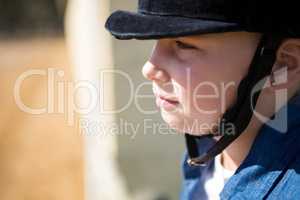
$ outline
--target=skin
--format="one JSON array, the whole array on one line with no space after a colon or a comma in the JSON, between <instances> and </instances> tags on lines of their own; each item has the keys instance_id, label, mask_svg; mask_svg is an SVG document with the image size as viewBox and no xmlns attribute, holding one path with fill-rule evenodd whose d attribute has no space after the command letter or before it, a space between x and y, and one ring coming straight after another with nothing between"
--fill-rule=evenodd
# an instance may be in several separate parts
<instances>
[{"instance_id":1,"label":"skin","mask_svg":"<svg viewBox=\"0 0 300 200\"><path fill-rule=\"evenodd\" d=\"M157 40L151 55L142 70L143 75L153 83L153 91L156 96L161 95L168 99L179 102L172 107L163 106L161 101L158 101L159 106L163 120L171 127L182 133L189 133L195 135L204 135L214 131L223 114L236 101L237 88L241 80L246 74L260 39L261 35L257 33L239 32L230 32L226 33L222 33L182 37L176 38L168 38ZM286 66L288 74L288 81L283 84L269 87L262 92L257 105L257 111L267 116L271 116L276 110L273 109L274 105L274 92L279 88L286 88L289 93L289 97L293 96L299 88L300 72L300 42L296 39L288 39L283 42L277 53L277 59L272 69L279 71ZM231 170L236 170L248 153L252 143L263 123L254 116L245 132L222 153L223 163L224 167ZM279 73L275 76L283 75ZM262 103L269 102L268 105Z\"/></svg>"},{"instance_id":2,"label":"skin","mask_svg":"<svg viewBox=\"0 0 300 200\"><path fill-rule=\"evenodd\" d=\"M206 134L210 131L210 127L218 120L224 111L221 105L225 104L223 107L229 107L234 101L237 87L240 81L246 73L260 36L261 35L242 33L238 34L239 39L237 39L237 33L227 33L225 34L212 34L197 36L158 40L155 46L152 54L149 60L143 68L143 73L145 77L153 81L154 93L162 94L164 96L175 96L179 103L178 108L171 110L161 109L163 119L172 127L181 132L188 132L195 135L201 135ZM222 84L227 89L222 90ZM206 129L203 124L207 125Z\"/></svg>"}]
</instances>

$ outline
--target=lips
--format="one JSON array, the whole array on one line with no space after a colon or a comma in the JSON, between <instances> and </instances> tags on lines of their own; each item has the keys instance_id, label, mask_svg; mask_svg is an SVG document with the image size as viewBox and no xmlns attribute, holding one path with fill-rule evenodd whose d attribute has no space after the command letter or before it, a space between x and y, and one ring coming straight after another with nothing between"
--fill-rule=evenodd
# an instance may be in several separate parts
<instances>
[{"instance_id":1,"label":"lips","mask_svg":"<svg viewBox=\"0 0 300 200\"><path fill-rule=\"evenodd\" d=\"M180 103L178 101L174 100L173 100L170 98L165 97L161 96L158 96L159 98L173 104L175 104Z\"/></svg>"},{"instance_id":2,"label":"lips","mask_svg":"<svg viewBox=\"0 0 300 200\"><path fill-rule=\"evenodd\" d=\"M177 101L175 97L168 96L164 96L156 94L155 95L157 99L156 98L156 103L158 108L162 107L163 108L166 110L172 110L178 106L179 105L179 101Z\"/></svg>"},{"instance_id":3,"label":"lips","mask_svg":"<svg viewBox=\"0 0 300 200\"><path fill-rule=\"evenodd\" d=\"M179 100L178 102L177 98L170 96L166 96L154 93L156 97L162 99L160 100L164 100L170 103L177 104L175 103L179 103Z\"/></svg>"}]
</instances>

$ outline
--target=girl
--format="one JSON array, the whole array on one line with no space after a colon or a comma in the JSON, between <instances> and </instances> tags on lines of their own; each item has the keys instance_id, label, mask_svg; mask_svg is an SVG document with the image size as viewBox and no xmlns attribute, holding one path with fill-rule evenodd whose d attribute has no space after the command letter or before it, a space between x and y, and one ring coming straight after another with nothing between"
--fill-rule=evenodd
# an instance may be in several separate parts
<instances>
[{"instance_id":1,"label":"girl","mask_svg":"<svg viewBox=\"0 0 300 200\"><path fill-rule=\"evenodd\" d=\"M296 199L300 197L300 137L298 133L300 129L300 98L297 94L300 84L300 32L295 21L296 17L295 2L288 0L283 4L269 4L263 0L229 1L221 0L139 0L138 12L115 11L106 22L106 27L117 39L156 39L157 41L150 57L144 66L142 72L145 77L153 82L153 89L163 119L173 128L185 134L188 152L183 163L183 186L180 199ZM282 15L278 15L284 11L290 11Z\"/></svg>"}]
</instances>

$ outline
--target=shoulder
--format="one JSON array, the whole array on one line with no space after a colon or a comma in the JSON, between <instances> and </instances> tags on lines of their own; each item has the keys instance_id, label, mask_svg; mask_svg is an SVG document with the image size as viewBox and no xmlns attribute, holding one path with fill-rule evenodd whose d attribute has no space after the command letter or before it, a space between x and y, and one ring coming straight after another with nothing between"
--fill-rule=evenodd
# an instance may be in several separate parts
<instances>
[{"instance_id":1,"label":"shoulder","mask_svg":"<svg viewBox=\"0 0 300 200\"><path fill-rule=\"evenodd\" d=\"M300 114L300 106L294 103L287 104L286 109L287 114L285 118L280 118L280 122L287 123L287 129L285 132L281 132L266 124L261 130L254 142L249 153L244 161L233 176L228 181L223 190L221 195L222 199L250 199L294 199L300 195ZM279 194L283 198L277 198ZM286 197L288 193L289 198Z\"/></svg>"},{"instance_id":2,"label":"shoulder","mask_svg":"<svg viewBox=\"0 0 300 200\"><path fill-rule=\"evenodd\" d=\"M270 193L268 197L270 199L295 199L295 197L299 197L300 195L300 155L296 157L296 158L289 166L287 170L282 174L282 177L271 192Z\"/></svg>"}]
</instances>

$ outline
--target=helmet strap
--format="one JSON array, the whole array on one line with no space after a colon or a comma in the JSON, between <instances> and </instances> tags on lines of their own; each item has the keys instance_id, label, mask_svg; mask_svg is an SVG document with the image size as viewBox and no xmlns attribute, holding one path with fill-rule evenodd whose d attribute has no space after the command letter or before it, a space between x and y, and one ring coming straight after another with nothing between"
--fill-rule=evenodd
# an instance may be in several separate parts
<instances>
[{"instance_id":1,"label":"helmet strap","mask_svg":"<svg viewBox=\"0 0 300 200\"><path fill-rule=\"evenodd\" d=\"M189 156L188 164L192 166L200 166L205 164L219 154L226 148L236 139L242 134L249 124L254 112L253 108L255 108L259 96L266 80L265 77L272 73L272 68L276 60L276 53L283 39L283 37L279 35L272 35L264 34L259 43L257 49L253 58L247 74L242 80L239 85L237 93L237 99L235 104L225 112L220 123L218 132L222 137L207 151L201 155L199 155L197 140L201 140L201 139L214 136L216 134L211 134L203 136L194 136L187 133L185 135L186 143ZM259 91L252 95L252 89L258 86ZM234 127L234 133L232 133L232 127ZM259 81L260 85L257 85Z\"/></svg>"}]
</instances>

